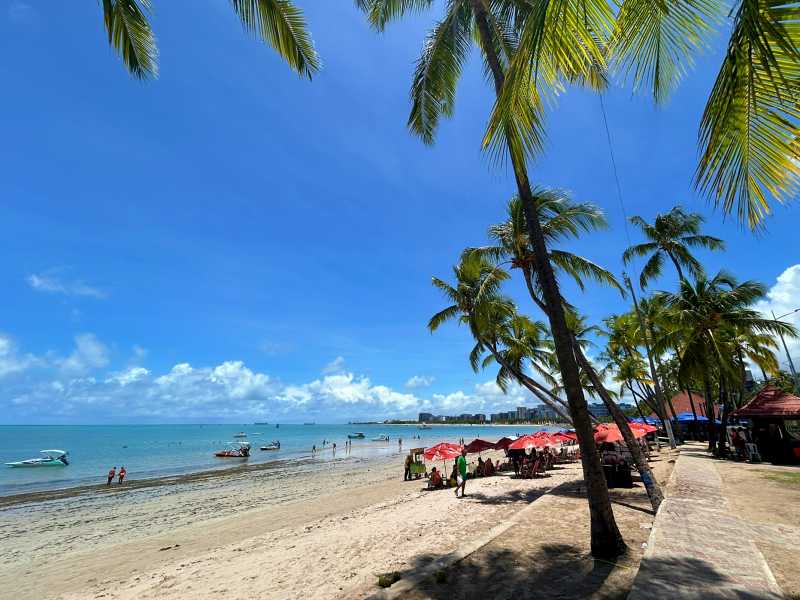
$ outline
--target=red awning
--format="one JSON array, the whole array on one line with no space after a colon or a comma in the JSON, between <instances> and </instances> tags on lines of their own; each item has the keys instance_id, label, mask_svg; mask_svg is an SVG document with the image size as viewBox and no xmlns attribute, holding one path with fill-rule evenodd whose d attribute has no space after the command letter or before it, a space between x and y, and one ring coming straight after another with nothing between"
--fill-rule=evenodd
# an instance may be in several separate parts
<instances>
[{"instance_id":1,"label":"red awning","mask_svg":"<svg viewBox=\"0 0 800 600\"><path fill-rule=\"evenodd\" d=\"M478 453L495 448L495 444L481 439L476 439L471 442L464 447L468 453Z\"/></svg>"},{"instance_id":2,"label":"red awning","mask_svg":"<svg viewBox=\"0 0 800 600\"><path fill-rule=\"evenodd\" d=\"M800 418L800 398L775 387L765 386L756 396L740 409L733 411L732 416L740 418L766 418L770 417L787 418Z\"/></svg>"}]
</instances>

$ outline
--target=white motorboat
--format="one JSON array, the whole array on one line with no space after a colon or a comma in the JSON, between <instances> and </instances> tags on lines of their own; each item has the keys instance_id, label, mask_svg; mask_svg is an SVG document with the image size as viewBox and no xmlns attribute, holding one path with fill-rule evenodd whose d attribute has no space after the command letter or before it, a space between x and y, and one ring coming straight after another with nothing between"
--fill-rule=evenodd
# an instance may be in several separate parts
<instances>
[{"instance_id":1,"label":"white motorboat","mask_svg":"<svg viewBox=\"0 0 800 600\"><path fill-rule=\"evenodd\" d=\"M244 432L239 432L232 437L237 438L246 438L247 436L248 435Z\"/></svg>"},{"instance_id":2,"label":"white motorboat","mask_svg":"<svg viewBox=\"0 0 800 600\"><path fill-rule=\"evenodd\" d=\"M387 435L382 434L374 438L372 438L372 441L379 442L388 442L389 440L389 436Z\"/></svg>"},{"instance_id":3,"label":"white motorboat","mask_svg":"<svg viewBox=\"0 0 800 600\"><path fill-rule=\"evenodd\" d=\"M5 463L10 467L38 467L57 466L61 467L70 465L67 451L54 449L56 450L41 450L40 453L44 456L37 458L33 458L20 461Z\"/></svg>"},{"instance_id":4,"label":"white motorboat","mask_svg":"<svg viewBox=\"0 0 800 600\"><path fill-rule=\"evenodd\" d=\"M265 451L275 451L280 450L281 446L280 441L275 440L270 443L264 446L260 446L260 450Z\"/></svg>"}]
</instances>

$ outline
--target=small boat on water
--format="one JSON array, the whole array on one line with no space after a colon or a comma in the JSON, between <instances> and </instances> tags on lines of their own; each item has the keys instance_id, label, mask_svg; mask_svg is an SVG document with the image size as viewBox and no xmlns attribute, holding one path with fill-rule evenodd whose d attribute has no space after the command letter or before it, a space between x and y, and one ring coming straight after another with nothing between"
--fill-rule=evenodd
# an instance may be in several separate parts
<instances>
[{"instance_id":1,"label":"small boat on water","mask_svg":"<svg viewBox=\"0 0 800 600\"><path fill-rule=\"evenodd\" d=\"M264 446L260 446L260 450L265 451L275 451L280 450L281 446L280 441L275 440L270 443Z\"/></svg>"},{"instance_id":2,"label":"small boat on water","mask_svg":"<svg viewBox=\"0 0 800 600\"><path fill-rule=\"evenodd\" d=\"M247 436L248 435L244 432L240 432L236 434L232 437L239 438L246 438Z\"/></svg>"},{"instance_id":3,"label":"small boat on water","mask_svg":"<svg viewBox=\"0 0 800 600\"><path fill-rule=\"evenodd\" d=\"M56 466L61 467L69 465L68 453L64 450L41 450L42 457L28 459L20 461L6 463L7 466L16 468L25 467L41 467Z\"/></svg>"},{"instance_id":4,"label":"small boat on water","mask_svg":"<svg viewBox=\"0 0 800 600\"><path fill-rule=\"evenodd\" d=\"M236 441L227 443L228 448L215 452L215 457L226 458L248 458L250 454L250 450L251 446L249 442L243 441Z\"/></svg>"},{"instance_id":5,"label":"small boat on water","mask_svg":"<svg viewBox=\"0 0 800 600\"><path fill-rule=\"evenodd\" d=\"M374 438L372 438L372 441L379 442L388 442L389 440L389 436L387 435L382 434Z\"/></svg>"},{"instance_id":6,"label":"small boat on water","mask_svg":"<svg viewBox=\"0 0 800 600\"><path fill-rule=\"evenodd\" d=\"M348 439L365 439L365 434L362 432L357 432L352 434L348 434Z\"/></svg>"},{"instance_id":7,"label":"small boat on water","mask_svg":"<svg viewBox=\"0 0 800 600\"><path fill-rule=\"evenodd\" d=\"M430 425L422 424L418 426L418 429L423 430L431 429L431 427Z\"/></svg>"}]
</instances>

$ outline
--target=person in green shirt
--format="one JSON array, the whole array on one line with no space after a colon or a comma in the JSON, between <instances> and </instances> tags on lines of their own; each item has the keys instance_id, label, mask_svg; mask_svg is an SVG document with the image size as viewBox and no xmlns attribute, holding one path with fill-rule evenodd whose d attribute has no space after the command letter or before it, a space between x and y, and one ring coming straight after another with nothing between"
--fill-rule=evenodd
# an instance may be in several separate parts
<instances>
[{"instance_id":1,"label":"person in green shirt","mask_svg":"<svg viewBox=\"0 0 800 600\"><path fill-rule=\"evenodd\" d=\"M457 479L457 485L455 491L456 498L458 496L459 487L462 492L461 497L465 497L465 486L467 478L467 471L466 450L462 448L461 456L458 457L456 464L458 470Z\"/></svg>"}]
</instances>

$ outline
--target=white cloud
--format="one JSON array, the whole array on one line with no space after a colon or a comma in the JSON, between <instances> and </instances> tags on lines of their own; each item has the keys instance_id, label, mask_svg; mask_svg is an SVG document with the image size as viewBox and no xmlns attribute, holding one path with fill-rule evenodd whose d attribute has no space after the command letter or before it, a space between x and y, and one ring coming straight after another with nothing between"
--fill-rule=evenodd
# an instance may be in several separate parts
<instances>
[{"instance_id":1,"label":"white cloud","mask_svg":"<svg viewBox=\"0 0 800 600\"><path fill-rule=\"evenodd\" d=\"M0 378L26 370L40 363L40 360L30 354L24 355L18 354L15 344L9 337L0 334Z\"/></svg>"},{"instance_id":2,"label":"white cloud","mask_svg":"<svg viewBox=\"0 0 800 600\"><path fill-rule=\"evenodd\" d=\"M786 269L779 275L775 284L768 290L766 299L759 302L754 306L767 318L773 318L773 310L776 317L791 313L779 319L793 324L800 329L800 312L792 312L800 307L800 263ZM797 369L800 365L800 339L785 338L791 356ZM788 363L784 349L779 339L775 339L778 344L777 357L782 369L788 370Z\"/></svg>"},{"instance_id":3,"label":"white cloud","mask_svg":"<svg viewBox=\"0 0 800 600\"><path fill-rule=\"evenodd\" d=\"M428 387L435 381L435 377L431 376L421 375L414 375L406 381L405 386L411 388Z\"/></svg>"},{"instance_id":4,"label":"white cloud","mask_svg":"<svg viewBox=\"0 0 800 600\"><path fill-rule=\"evenodd\" d=\"M322 372L324 374L330 374L342 372L344 369L345 363L345 359L341 356L337 356L334 360L328 363L323 367Z\"/></svg>"},{"instance_id":5,"label":"white cloud","mask_svg":"<svg viewBox=\"0 0 800 600\"><path fill-rule=\"evenodd\" d=\"M132 359L134 362L138 362L144 359L148 355L148 350L138 345L134 345L132 348Z\"/></svg>"},{"instance_id":6,"label":"white cloud","mask_svg":"<svg viewBox=\"0 0 800 600\"><path fill-rule=\"evenodd\" d=\"M93 333L85 333L75 336L75 349L67 358L56 361L63 372L81 374L87 372L93 369L100 369L106 367L109 363L108 349Z\"/></svg>"},{"instance_id":7,"label":"white cloud","mask_svg":"<svg viewBox=\"0 0 800 600\"><path fill-rule=\"evenodd\" d=\"M20 354L8 336L0 336L0 376L7 375L2 384L9 409L0 419L9 422L34 422L38 419L92 422L103 422L124 416L127 420L235 420L243 421L266 415L272 418L340 421L351 418L408 418L422 411L440 414L489 413L538 403L527 391L511 385L507 395L492 381L477 384L470 390L422 397L416 393L399 391L373 382L366 376L345 371L342 360L334 361L337 370L308 382L288 383L249 367L242 361L225 361L213 366L194 366L184 361L159 374L133 362L104 374L110 363L108 348L92 332L76 336L74 350L66 357L49 354L42 358ZM40 366L35 376L13 376L33 365Z\"/></svg>"},{"instance_id":8,"label":"white cloud","mask_svg":"<svg viewBox=\"0 0 800 600\"><path fill-rule=\"evenodd\" d=\"M31 274L25 279L32 289L45 293L60 294L71 296L76 296L93 297L99 299L103 299L108 296L104 291L80 281L63 281L54 275L46 274Z\"/></svg>"},{"instance_id":9,"label":"white cloud","mask_svg":"<svg viewBox=\"0 0 800 600\"><path fill-rule=\"evenodd\" d=\"M111 374L105 381L107 383L116 383L121 386L126 386L142 379L148 376L150 372L146 369L141 367L132 367L123 371Z\"/></svg>"}]
</instances>

